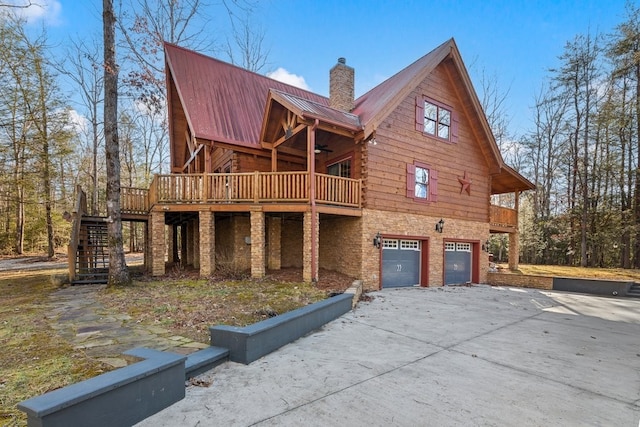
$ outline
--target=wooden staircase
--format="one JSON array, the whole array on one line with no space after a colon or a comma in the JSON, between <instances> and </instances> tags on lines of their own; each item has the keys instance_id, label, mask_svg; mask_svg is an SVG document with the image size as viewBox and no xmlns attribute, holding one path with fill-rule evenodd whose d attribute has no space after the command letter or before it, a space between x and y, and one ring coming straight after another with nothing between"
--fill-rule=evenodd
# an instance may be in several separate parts
<instances>
[{"instance_id":1,"label":"wooden staircase","mask_svg":"<svg viewBox=\"0 0 640 427\"><path fill-rule=\"evenodd\" d=\"M108 279L109 263L107 229L107 224L104 217L95 217L83 216L78 218L80 219L80 231L74 259L74 279L70 282L73 284L94 284L107 283Z\"/></svg>"},{"instance_id":2,"label":"wooden staircase","mask_svg":"<svg viewBox=\"0 0 640 427\"><path fill-rule=\"evenodd\" d=\"M88 216L87 211L86 194L78 185L76 206L73 215L73 222L68 250L68 264L69 280L71 284L100 284L107 283L109 267L107 227L106 217Z\"/></svg>"}]
</instances>

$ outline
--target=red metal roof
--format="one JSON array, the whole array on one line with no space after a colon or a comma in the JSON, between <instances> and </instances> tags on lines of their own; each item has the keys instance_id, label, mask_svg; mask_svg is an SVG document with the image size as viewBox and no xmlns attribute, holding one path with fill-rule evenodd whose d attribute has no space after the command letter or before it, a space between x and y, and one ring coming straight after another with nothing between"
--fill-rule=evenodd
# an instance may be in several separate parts
<instances>
[{"instance_id":1,"label":"red metal roof","mask_svg":"<svg viewBox=\"0 0 640 427\"><path fill-rule=\"evenodd\" d=\"M235 144L259 146L266 103L270 93L272 97L302 116L321 120L352 130L364 130L364 138L368 137L385 118L394 109L447 57L451 56L461 71L461 82L472 97L474 107L483 121L487 136L488 154L502 171L494 176L501 184L492 189L496 193L533 188L532 184L513 170L505 165L463 64L454 40L450 39L379 85L355 100L355 109L350 113L330 108L328 98L269 78L204 55L165 42L166 62L192 132L198 138Z\"/></svg>"},{"instance_id":2,"label":"red metal roof","mask_svg":"<svg viewBox=\"0 0 640 427\"><path fill-rule=\"evenodd\" d=\"M259 145L260 133L266 101L270 89L276 89L313 102L322 106L328 106L329 102L328 98L313 93L266 77L204 55L165 42L166 61L192 131L195 137L215 141L234 143Z\"/></svg>"},{"instance_id":3,"label":"red metal roof","mask_svg":"<svg viewBox=\"0 0 640 427\"><path fill-rule=\"evenodd\" d=\"M272 89L271 91L274 97L292 110L296 111L300 116L308 118L316 119L352 130L356 131L361 129L360 120L357 115L332 108L326 105L320 104L316 102L278 90Z\"/></svg>"},{"instance_id":4,"label":"red metal roof","mask_svg":"<svg viewBox=\"0 0 640 427\"><path fill-rule=\"evenodd\" d=\"M353 113L359 116L364 128L368 128L372 121L379 122L386 117L379 117L380 113L384 116L399 104L421 81L425 79L428 75L449 53L455 45L454 40L450 39L435 49L361 96L355 100L355 106ZM378 123L374 123L370 129L365 129L365 137L367 137Z\"/></svg>"}]
</instances>

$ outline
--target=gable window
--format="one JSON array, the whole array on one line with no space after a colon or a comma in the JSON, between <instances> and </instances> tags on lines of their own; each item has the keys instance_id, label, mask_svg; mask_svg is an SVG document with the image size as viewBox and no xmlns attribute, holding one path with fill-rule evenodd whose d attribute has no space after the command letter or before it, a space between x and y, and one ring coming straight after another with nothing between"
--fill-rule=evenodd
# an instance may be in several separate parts
<instances>
[{"instance_id":1,"label":"gable window","mask_svg":"<svg viewBox=\"0 0 640 427\"><path fill-rule=\"evenodd\" d=\"M457 142L458 134L458 115L451 107L424 96L418 96L416 99L416 129L424 134L436 137L440 139L452 142Z\"/></svg>"},{"instance_id":2,"label":"gable window","mask_svg":"<svg viewBox=\"0 0 640 427\"><path fill-rule=\"evenodd\" d=\"M415 162L412 164L407 164L407 175L406 196L420 202L433 202L437 200L437 171L430 166L419 162Z\"/></svg>"},{"instance_id":3,"label":"gable window","mask_svg":"<svg viewBox=\"0 0 640 427\"><path fill-rule=\"evenodd\" d=\"M350 157L331 164L327 166L327 174L340 177L351 178L351 159Z\"/></svg>"}]
</instances>

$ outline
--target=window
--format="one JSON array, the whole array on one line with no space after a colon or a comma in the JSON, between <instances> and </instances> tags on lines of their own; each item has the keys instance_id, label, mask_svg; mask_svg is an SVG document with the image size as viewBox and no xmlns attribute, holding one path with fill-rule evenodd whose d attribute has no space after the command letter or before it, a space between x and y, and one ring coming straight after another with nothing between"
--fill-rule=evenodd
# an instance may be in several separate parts
<instances>
[{"instance_id":1,"label":"window","mask_svg":"<svg viewBox=\"0 0 640 427\"><path fill-rule=\"evenodd\" d=\"M419 251L420 249L419 241L415 240L402 240L400 241L401 245L400 249L403 250L410 250Z\"/></svg>"},{"instance_id":2,"label":"window","mask_svg":"<svg viewBox=\"0 0 640 427\"><path fill-rule=\"evenodd\" d=\"M429 165L417 162L413 164L407 164L407 175L406 196L412 198L416 201L424 202L429 201L433 202L437 200L437 171L430 167Z\"/></svg>"},{"instance_id":3,"label":"window","mask_svg":"<svg viewBox=\"0 0 640 427\"><path fill-rule=\"evenodd\" d=\"M348 178L352 177L351 176L351 158L348 158L332 164L327 167L327 174L330 175Z\"/></svg>"},{"instance_id":4,"label":"window","mask_svg":"<svg viewBox=\"0 0 640 427\"><path fill-rule=\"evenodd\" d=\"M392 239L383 239L383 248L388 249L398 249L398 240Z\"/></svg>"},{"instance_id":5,"label":"window","mask_svg":"<svg viewBox=\"0 0 640 427\"><path fill-rule=\"evenodd\" d=\"M415 169L415 187L414 196L418 198L428 198L429 182L429 169L424 168L416 166Z\"/></svg>"},{"instance_id":6,"label":"window","mask_svg":"<svg viewBox=\"0 0 640 427\"><path fill-rule=\"evenodd\" d=\"M450 107L424 96L418 96L416 99L416 129L424 134L434 136L441 139L452 142L457 142L458 134L458 116L454 110Z\"/></svg>"},{"instance_id":7,"label":"window","mask_svg":"<svg viewBox=\"0 0 640 427\"><path fill-rule=\"evenodd\" d=\"M456 243L456 250L458 251L471 252L471 244L469 243Z\"/></svg>"}]
</instances>

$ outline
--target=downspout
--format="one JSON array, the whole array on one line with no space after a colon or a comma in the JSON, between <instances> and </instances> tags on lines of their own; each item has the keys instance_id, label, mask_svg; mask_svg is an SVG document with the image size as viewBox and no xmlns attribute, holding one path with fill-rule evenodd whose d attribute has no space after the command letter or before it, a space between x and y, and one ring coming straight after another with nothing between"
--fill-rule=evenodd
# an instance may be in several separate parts
<instances>
[{"instance_id":1,"label":"downspout","mask_svg":"<svg viewBox=\"0 0 640 427\"><path fill-rule=\"evenodd\" d=\"M308 138L309 168L310 189L309 193L311 210L311 270L312 282L317 282L318 278L316 261L317 257L317 234L318 226L317 221L315 177L315 144L316 130L319 124L319 120L315 119L313 126L310 127Z\"/></svg>"}]
</instances>

